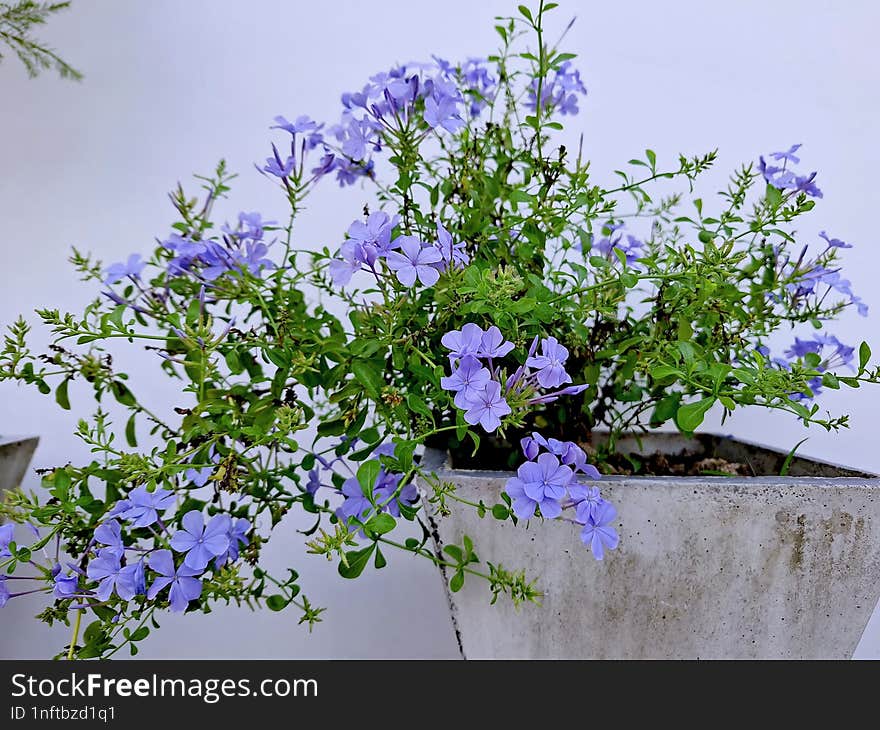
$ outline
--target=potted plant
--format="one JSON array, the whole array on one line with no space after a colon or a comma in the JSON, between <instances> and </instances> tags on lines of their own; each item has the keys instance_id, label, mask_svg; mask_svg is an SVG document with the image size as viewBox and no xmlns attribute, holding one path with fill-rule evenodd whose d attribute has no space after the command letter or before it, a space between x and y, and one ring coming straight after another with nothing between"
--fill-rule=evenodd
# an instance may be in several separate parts
<instances>
[{"instance_id":1,"label":"potted plant","mask_svg":"<svg viewBox=\"0 0 880 730\"><path fill-rule=\"evenodd\" d=\"M848 244L823 232L813 241L798 240L794 228L822 196L814 173L801 173L798 145L737 169L715 210L693 191L715 153L663 164L650 149L620 172L615 188L594 184L583 152L553 142L587 92L572 59L546 32L554 2L498 20L496 54L455 64L438 57L373 75L363 88L343 94L340 121L327 127L304 116L275 118L271 155L258 168L286 200L291 214L280 224L245 211L220 226L214 221L234 178L222 162L194 197L180 187L171 194L177 218L155 248L106 267L74 250L73 267L101 293L81 315L39 310L55 341L45 354L31 351L23 318L10 327L0 362L0 378L36 386L69 410L71 383L88 383L99 407L76 431L95 454L91 463L61 465L44 474L42 493L11 492L1 510L13 523L0 528L0 604L25 591L49 594L41 620L71 625L68 658L106 657L137 649L166 610L203 613L217 600L299 612L300 622L313 626L323 613L303 595L296 570L275 576L259 564L262 547L292 508L315 515L308 551L335 561L343 579L384 567L396 552L414 553L438 565L448 586L464 652L467 656L846 655L878 596L878 486L866 476L711 438L691 439L710 409L767 408L833 430L847 419L820 413L820 391L880 381L868 345L847 347L823 328L846 310L868 311L840 273L839 256ZM309 193L328 178L369 191L369 201L322 251L297 238L295 225ZM181 385L181 401L163 409L118 370L110 354L117 344L136 349ZM770 609L794 625L801 645L771 622ZM419 521L423 539L398 537L401 521ZM666 423L681 434L660 442L650 433ZM758 627L736 641L724 640L748 624Z\"/></svg>"}]
</instances>

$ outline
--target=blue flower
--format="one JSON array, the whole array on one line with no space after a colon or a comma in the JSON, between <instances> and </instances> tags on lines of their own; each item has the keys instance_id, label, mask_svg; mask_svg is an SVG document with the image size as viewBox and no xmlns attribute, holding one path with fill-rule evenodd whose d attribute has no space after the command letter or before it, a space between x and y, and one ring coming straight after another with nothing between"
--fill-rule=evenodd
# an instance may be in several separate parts
<instances>
[{"instance_id":1,"label":"blue flower","mask_svg":"<svg viewBox=\"0 0 880 730\"><path fill-rule=\"evenodd\" d=\"M370 261L370 251L358 242L349 240L343 243L339 252L339 257L332 260L328 266L328 271L334 285L343 287L349 283L353 275L365 265L372 266L375 260Z\"/></svg>"},{"instance_id":2,"label":"blue flower","mask_svg":"<svg viewBox=\"0 0 880 730\"><path fill-rule=\"evenodd\" d=\"M513 411L501 393L501 385L497 382L491 381L486 384L485 388L467 400L468 409L464 414L464 420L471 425L480 424L486 432L493 433L501 424L501 417L508 415Z\"/></svg>"},{"instance_id":3,"label":"blue flower","mask_svg":"<svg viewBox=\"0 0 880 730\"><path fill-rule=\"evenodd\" d=\"M467 355L479 356L482 345L483 330L477 325L473 323L466 323L461 330L452 330L443 335L441 342L446 348L450 350L450 359L463 357Z\"/></svg>"},{"instance_id":4,"label":"blue flower","mask_svg":"<svg viewBox=\"0 0 880 730\"><path fill-rule=\"evenodd\" d=\"M391 217L383 211L377 211L370 214L366 221L355 220L348 228L348 238L364 247L370 246L374 253L373 260L378 256L383 255L398 246L397 242L393 243L391 239L392 232L399 222L399 216Z\"/></svg>"},{"instance_id":5,"label":"blue flower","mask_svg":"<svg viewBox=\"0 0 880 730\"><path fill-rule=\"evenodd\" d=\"M337 137L342 142L341 147L343 153L352 160L357 161L363 160L366 156L368 146L377 151L379 145L376 127L370 120L366 119L359 120L349 116L337 130Z\"/></svg>"},{"instance_id":6,"label":"blue flower","mask_svg":"<svg viewBox=\"0 0 880 730\"><path fill-rule=\"evenodd\" d=\"M565 495L567 487L571 480L573 473L570 467L561 464L554 454L544 453L539 455L535 462L530 461L521 465L517 473L522 483L525 494L542 508L542 515L549 518L558 516L561 512L559 503Z\"/></svg>"},{"instance_id":7,"label":"blue flower","mask_svg":"<svg viewBox=\"0 0 880 730\"><path fill-rule=\"evenodd\" d=\"M95 591L96 597L101 601L107 601L115 591L118 596L124 600L130 600L138 593L137 576L137 565L121 567L119 558L109 553L102 553L90 561L87 570L87 576L90 581L97 581L99 584Z\"/></svg>"},{"instance_id":8,"label":"blue flower","mask_svg":"<svg viewBox=\"0 0 880 730\"><path fill-rule=\"evenodd\" d=\"M536 439L530 436L521 438L520 443L523 453L527 460L534 461L540 452L540 444Z\"/></svg>"},{"instance_id":9,"label":"blue flower","mask_svg":"<svg viewBox=\"0 0 880 730\"><path fill-rule=\"evenodd\" d=\"M405 286L410 287L414 286L417 279L425 286L432 286L439 280L439 271L431 264L436 264L442 260L441 252L432 246L425 246L418 238L411 236L401 236L396 241L400 247L401 251L390 251L386 257L386 263L389 269L395 272L399 282Z\"/></svg>"},{"instance_id":10,"label":"blue flower","mask_svg":"<svg viewBox=\"0 0 880 730\"><path fill-rule=\"evenodd\" d=\"M121 534L121 527L118 521L111 520L98 526L95 531L94 538L96 543L105 546L99 550L101 554L107 554L121 560L125 550Z\"/></svg>"},{"instance_id":11,"label":"blue flower","mask_svg":"<svg viewBox=\"0 0 880 730\"><path fill-rule=\"evenodd\" d=\"M624 254L627 265L631 265L637 262L644 254L644 242L629 234L624 237L621 231L624 227L623 223L616 224L609 222L603 228L603 232L608 231L608 235L598 239L592 244L592 249L612 262L618 260L613 252L619 250Z\"/></svg>"},{"instance_id":12,"label":"blue flower","mask_svg":"<svg viewBox=\"0 0 880 730\"><path fill-rule=\"evenodd\" d=\"M7 557L11 557L11 553L8 546L14 537L14 523L7 523L0 525L0 558Z\"/></svg>"},{"instance_id":13,"label":"blue flower","mask_svg":"<svg viewBox=\"0 0 880 730\"><path fill-rule=\"evenodd\" d=\"M106 270L104 283L108 285L114 284L125 278L138 279L146 264L141 258L140 254L131 254L126 262L112 264Z\"/></svg>"},{"instance_id":14,"label":"blue flower","mask_svg":"<svg viewBox=\"0 0 880 730\"><path fill-rule=\"evenodd\" d=\"M426 122L431 128L442 127L450 132L454 132L464 126L464 123L460 116L458 109L458 101L452 97L446 96L432 96L425 99L425 106L424 117Z\"/></svg>"},{"instance_id":15,"label":"blue flower","mask_svg":"<svg viewBox=\"0 0 880 730\"><path fill-rule=\"evenodd\" d=\"M127 508L121 514L122 518L130 522L133 528L146 527L155 523L159 518L159 513L170 507L175 499L175 495L170 491L159 488L150 493L144 485L133 490L126 501Z\"/></svg>"},{"instance_id":16,"label":"blue flower","mask_svg":"<svg viewBox=\"0 0 880 730\"><path fill-rule=\"evenodd\" d=\"M774 152L769 155L775 160L789 162L796 164L800 163L800 158L793 154L798 151L802 144L794 144L786 151Z\"/></svg>"},{"instance_id":17,"label":"blue flower","mask_svg":"<svg viewBox=\"0 0 880 730\"><path fill-rule=\"evenodd\" d=\"M450 233L439 221L436 226L438 239L435 245L441 253L442 261L438 267L442 272L451 266L454 268L463 268L469 263L470 259L463 242L455 243Z\"/></svg>"},{"instance_id":18,"label":"blue flower","mask_svg":"<svg viewBox=\"0 0 880 730\"><path fill-rule=\"evenodd\" d=\"M472 117L476 117L493 99L495 95L496 82L485 65L485 59L469 58L461 67L461 77L465 88L465 92L470 101L469 111ZM441 65L441 70L448 74L449 72ZM435 58L440 66L441 60Z\"/></svg>"},{"instance_id":19,"label":"blue flower","mask_svg":"<svg viewBox=\"0 0 880 730\"><path fill-rule=\"evenodd\" d=\"M169 598L171 611L178 612L184 611L192 600L199 598L202 592L202 581L196 577L201 572L188 567L184 564L175 570L173 558L171 551L165 549L157 551L150 556L149 563L150 568L158 574L149 589L146 597L152 601L164 588L170 585Z\"/></svg>"},{"instance_id":20,"label":"blue flower","mask_svg":"<svg viewBox=\"0 0 880 730\"><path fill-rule=\"evenodd\" d=\"M819 233L819 236L827 242L828 248L852 248L852 245L844 242L842 240L834 238L830 238L824 230Z\"/></svg>"},{"instance_id":21,"label":"blue flower","mask_svg":"<svg viewBox=\"0 0 880 730\"><path fill-rule=\"evenodd\" d=\"M6 576L0 574L0 608L5 607L11 597L12 597L6 585Z\"/></svg>"},{"instance_id":22,"label":"blue flower","mask_svg":"<svg viewBox=\"0 0 880 730\"><path fill-rule=\"evenodd\" d=\"M311 495L315 495L322 486L318 470L317 468L308 471L308 479L306 488L306 492Z\"/></svg>"},{"instance_id":23,"label":"blue flower","mask_svg":"<svg viewBox=\"0 0 880 730\"><path fill-rule=\"evenodd\" d=\"M319 130L323 126L312 120L306 115L301 115L293 122L288 121L284 116L279 115L274 118L276 124L271 126L270 129L281 129L288 132L293 136L297 134L304 134L306 137L306 144L308 149L312 149L323 141L323 136Z\"/></svg>"},{"instance_id":24,"label":"blue flower","mask_svg":"<svg viewBox=\"0 0 880 730\"><path fill-rule=\"evenodd\" d=\"M557 387L572 380L569 374L565 371L564 364L569 354L567 348L560 344L554 336L541 340L542 355L529 357L525 364L537 370L537 380L541 387L548 388Z\"/></svg>"},{"instance_id":25,"label":"blue flower","mask_svg":"<svg viewBox=\"0 0 880 730\"><path fill-rule=\"evenodd\" d=\"M783 167L768 165L763 156L759 157L758 169L768 184L773 186L780 190L793 190L797 192L802 192L813 197L822 198L824 193L813 183L818 173L814 172L803 176L797 175L794 171L787 169L787 163L800 163L800 159L793 154L802 146L798 144L793 146L787 151L770 153L772 158L783 161Z\"/></svg>"},{"instance_id":26,"label":"blue flower","mask_svg":"<svg viewBox=\"0 0 880 730\"><path fill-rule=\"evenodd\" d=\"M378 456L383 455L391 458L395 458L396 444L392 442L393 443L387 443L376 446L373 450L373 455Z\"/></svg>"},{"instance_id":27,"label":"blue flower","mask_svg":"<svg viewBox=\"0 0 880 730\"><path fill-rule=\"evenodd\" d=\"M194 486L199 487L205 486L214 472L214 467L203 467L201 468L189 468L184 472L185 479L191 482Z\"/></svg>"},{"instance_id":28,"label":"blue flower","mask_svg":"<svg viewBox=\"0 0 880 730\"><path fill-rule=\"evenodd\" d=\"M579 71L574 68L570 61L564 61L559 67L552 78L545 78L541 85L541 106L549 112L556 111L563 115L579 113L577 94L585 95L588 91L582 82ZM532 110L537 109L537 96L538 80L534 79L529 90L527 105Z\"/></svg>"},{"instance_id":29,"label":"blue flower","mask_svg":"<svg viewBox=\"0 0 880 730\"><path fill-rule=\"evenodd\" d=\"M228 514L216 514L205 526L203 514L197 510L191 510L184 515L182 521L183 529L177 532L171 537L170 545L176 552L186 552L184 563L187 567L197 571L203 571L211 559L226 554L230 545L229 533L232 528L231 519Z\"/></svg>"},{"instance_id":30,"label":"blue flower","mask_svg":"<svg viewBox=\"0 0 880 730\"><path fill-rule=\"evenodd\" d=\"M382 511L386 511L396 518L400 517L400 504L410 506L416 502L418 495L416 487L411 483L402 487L398 493L398 488L403 475L387 472L383 469L377 479L374 492L376 503Z\"/></svg>"},{"instance_id":31,"label":"blue flower","mask_svg":"<svg viewBox=\"0 0 880 730\"><path fill-rule=\"evenodd\" d=\"M79 592L78 582L80 577L76 575L65 575L59 572L54 578L53 585L53 596L58 599L62 599L69 598Z\"/></svg>"},{"instance_id":32,"label":"blue flower","mask_svg":"<svg viewBox=\"0 0 880 730\"><path fill-rule=\"evenodd\" d=\"M285 179L289 177L295 168L295 159L292 154L283 160L276 146L272 144L273 156L266 158L266 164L262 169L267 173L281 179Z\"/></svg>"},{"instance_id":33,"label":"blue flower","mask_svg":"<svg viewBox=\"0 0 880 730\"><path fill-rule=\"evenodd\" d=\"M501 358L508 354L514 347L513 343L505 340L499 328L493 325L488 328L481 336L478 357L495 358Z\"/></svg>"},{"instance_id":34,"label":"blue flower","mask_svg":"<svg viewBox=\"0 0 880 730\"><path fill-rule=\"evenodd\" d=\"M617 513L613 505L608 502L603 502L597 509L595 514L590 516L586 524L581 531L581 539L586 546L590 547L596 560L603 560L605 549L612 550L619 545L619 536L615 529L610 526L616 519Z\"/></svg>"},{"instance_id":35,"label":"blue flower","mask_svg":"<svg viewBox=\"0 0 880 730\"><path fill-rule=\"evenodd\" d=\"M228 562L233 562L239 559L241 546L247 546L249 542L247 536L248 531L251 529L251 523L246 519L240 518L230 522L230 528L227 534L229 541L228 550L215 558L215 566L220 567L224 565Z\"/></svg>"},{"instance_id":36,"label":"blue flower","mask_svg":"<svg viewBox=\"0 0 880 730\"><path fill-rule=\"evenodd\" d=\"M484 390L491 380L491 375L488 369L482 366L479 360L471 355L465 355L459 362L457 369L453 371L451 375L441 378L441 385L443 389L455 393L454 402L459 409L468 409L471 402L479 397L480 393Z\"/></svg>"},{"instance_id":37,"label":"blue flower","mask_svg":"<svg viewBox=\"0 0 880 730\"><path fill-rule=\"evenodd\" d=\"M365 495L357 479L352 477L344 481L340 491L345 498L343 503L336 511L336 516L345 521L352 518L361 519L373 510L372 502Z\"/></svg>"},{"instance_id":38,"label":"blue flower","mask_svg":"<svg viewBox=\"0 0 880 730\"><path fill-rule=\"evenodd\" d=\"M352 519L362 521L373 512L388 512L396 517L400 517L400 504L410 506L417 500L418 494L414 484L406 484L397 494L402 475L389 472L381 468L373 485L370 496L366 495L357 479L353 477L346 480L340 491L345 498L344 502L336 511L337 517L346 522Z\"/></svg>"},{"instance_id":39,"label":"blue flower","mask_svg":"<svg viewBox=\"0 0 880 730\"><path fill-rule=\"evenodd\" d=\"M592 519L595 519L601 506L606 501L601 497L599 488L594 486L583 485L575 483L569 485L569 493L572 498L577 501L576 510L577 518L581 523L586 524Z\"/></svg>"}]
</instances>

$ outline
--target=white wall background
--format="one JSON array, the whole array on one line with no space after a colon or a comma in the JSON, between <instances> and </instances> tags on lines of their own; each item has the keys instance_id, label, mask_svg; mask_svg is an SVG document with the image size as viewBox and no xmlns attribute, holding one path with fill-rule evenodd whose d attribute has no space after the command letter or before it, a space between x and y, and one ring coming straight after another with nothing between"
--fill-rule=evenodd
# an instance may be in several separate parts
<instances>
[{"instance_id":1,"label":"white wall background","mask_svg":"<svg viewBox=\"0 0 880 730\"><path fill-rule=\"evenodd\" d=\"M277 114L335 120L340 92L360 88L366 76L400 61L426 58L432 52L456 60L494 48L493 16L512 12L514 0L424 2L331 0L320 3L276 0L172 1L77 0L72 10L45 29L43 36L86 75L83 84L64 83L50 74L30 82L14 58L0 64L0 186L1 324L43 305L76 312L94 293L73 279L65 259L73 244L109 262L150 248L154 236L165 236L173 216L164 194L178 181L211 169L222 156L240 173L227 214L259 208L269 219L283 214L285 204L251 164L267 155L270 119ZM876 137L880 67L875 50L880 5L864 0L836 3L817 0L754 0L723 4L697 1L589 3L568 0L556 13L559 24L572 13L581 16L568 38L590 91L570 134L582 133L599 182L611 181L611 171L650 145L661 160L720 148L718 168L704 188L706 204L736 164L801 141L805 168L816 169L825 194L809 226L857 244L846 256L848 276L875 313L868 320L849 315L834 329L845 342L871 339L880 354L880 301L875 284L880 257L875 231L880 154ZM452 657L456 651L439 580L430 565L393 555L389 567L350 583L337 577L334 566L306 553L290 519L272 542L268 560L277 567L296 566L311 600L330 609L312 636L295 624L295 614L250 614L247 610L219 609L209 617L173 617L144 646L145 657ZM0 433L37 433L43 438L34 463L41 468L88 456L71 434L76 416L58 410L51 398L5 383L0 386ZM821 403L833 411L852 413L851 429L837 436L813 431L802 453L880 472L876 418L880 388L829 394ZM337 190L330 180L312 200L298 230L301 247L335 245L370 194L368 189ZM17 599L0 612L0 657L48 656L66 641L66 631L49 632L30 619L40 603ZM788 449L805 434L791 419L755 411L735 417L723 430ZM161 411L173 406L176 387L157 380L152 361L126 357L138 393L150 392ZM880 615L875 615L856 656L880 658ZM85 393L72 393L75 411L89 406Z\"/></svg>"}]
</instances>

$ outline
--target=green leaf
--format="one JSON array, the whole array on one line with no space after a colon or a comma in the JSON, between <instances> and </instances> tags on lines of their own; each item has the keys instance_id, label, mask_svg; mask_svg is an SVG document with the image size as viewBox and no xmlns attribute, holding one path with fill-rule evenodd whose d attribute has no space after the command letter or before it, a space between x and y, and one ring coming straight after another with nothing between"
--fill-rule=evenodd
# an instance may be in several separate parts
<instances>
[{"instance_id":1,"label":"green leaf","mask_svg":"<svg viewBox=\"0 0 880 730\"><path fill-rule=\"evenodd\" d=\"M125 429L125 437L128 445L133 448L137 448L137 443L135 425L136 413L133 413L127 421Z\"/></svg>"},{"instance_id":2,"label":"green leaf","mask_svg":"<svg viewBox=\"0 0 880 730\"><path fill-rule=\"evenodd\" d=\"M787 475L792 461L797 451L802 444L808 440L808 437L798 442L790 451L787 455L780 470L780 476L785 476Z\"/></svg>"},{"instance_id":3,"label":"green leaf","mask_svg":"<svg viewBox=\"0 0 880 730\"><path fill-rule=\"evenodd\" d=\"M366 443L371 445L377 443L380 439L380 435L378 429L374 427L370 427L360 432L360 439Z\"/></svg>"},{"instance_id":4,"label":"green leaf","mask_svg":"<svg viewBox=\"0 0 880 730\"><path fill-rule=\"evenodd\" d=\"M71 479L69 474L65 468L58 468L53 472L52 479L52 483L53 487L51 493L62 502L68 501L69 490L71 483Z\"/></svg>"},{"instance_id":5,"label":"green leaf","mask_svg":"<svg viewBox=\"0 0 880 730\"><path fill-rule=\"evenodd\" d=\"M396 526L396 521L394 517L387 513L380 513L370 518L365 525L365 531L379 535L385 534L392 531Z\"/></svg>"},{"instance_id":6,"label":"green leaf","mask_svg":"<svg viewBox=\"0 0 880 730\"><path fill-rule=\"evenodd\" d=\"M715 401L715 397L707 397L699 401L683 405L679 407L676 415L676 421L677 425L681 431L688 433L692 432L701 425L708 410L711 408Z\"/></svg>"},{"instance_id":7,"label":"green leaf","mask_svg":"<svg viewBox=\"0 0 880 730\"><path fill-rule=\"evenodd\" d=\"M372 497L376 482L378 478L381 467L378 461L374 459L361 464L357 471L357 480L364 494L368 499Z\"/></svg>"},{"instance_id":8,"label":"green leaf","mask_svg":"<svg viewBox=\"0 0 880 730\"><path fill-rule=\"evenodd\" d=\"M822 377L822 383L824 386L835 390L840 388L840 384L837 377L831 372L825 372Z\"/></svg>"},{"instance_id":9,"label":"green leaf","mask_svg":"<svg viewBox=\"0 0 880 730\"><path fill-rule=\"evenodd\" d=\"M277 594L269 596L266 600L266 604L269 609L276 612L281 611L287 607L288 603L287 599L283 595Z\"/></svg>"},{"instance_id":10,"label":"green leaf","mask_svg":"<svg viewBox=\"0 0 880 730\"><path fill-rule=\"evenodd\" d=\"M339 436L344 432L346 427L345 422L341 419L336 419L336 420L324 422L318 425L317 432L319 436Z\"/></svg>"},{"instance_id":11,"label":"green leaf","mask_svg":"<svg viewBox=\"0 0 880 730\"><path fill-rule=\"evenodd\" d=\"M414 393L409 393L407 396L407 404L410 410L425 416L433 422L433 415L424 400Z\"/></svg>"},{"instance_id":12,"label":"green leaf","mask_svg":"<svg viewBox=\"0 0 880 730\"><path fill-rule=\"evenodd\" d=\"M491 509L492 514L494 518L503 521L508 519L510 514L509 510L505 505L499 504L495 504Z\"/></svg>"},{"instance_id":13,"label":"green leaf","mask_svg":"<svg viewBox=\"0 0 880 730\"><path fill-rule=\"evenodd\" d=\"M346 557L347 565L340 561L338 568L338 572L341 577L348 579L354 579L361 575L373 552L376 548L376 543L373 543L366 548L356 551L350 551L346 553Z\"/></svg>"},{"instance_id":14,"label":"green leaf","mask_svg":"<svg viewBox=\"0 0 880 730\"><path fill-rule=\"evenodd\" d=\"M134 396L125 384L120 381L112 381L111 385L111 389L116 400L121 404L128 407L133 407L137 405Z\"/></svg>"},{"instance_id":15,"label":"green leaf","mask_svg":"<svg viewBox=\"0 0 880 730\"><path fill-rule=\"evenodd\" d=\"M354 360L351 364L351 369L353 374L358 381L366 390L371 397L378 398L384 383L381 372L373 363L363 360Z\"/></svg>"},{"instance_id":16,"label":"green leaf","mask_svg":"<svg viewBox=\"0 0 880 730\"><path fill-rule=\"evenodd\" d=\"M778 209L782 201L782 195L781 191L768 183L766 193L766 201L771 210L774 211Z\"/></svg>"},{"instance_id":17,"label":"green leaf","mask_svg":"<svg viewBox=\"0 0 880 730\"><path fill-rule=\"evenodd\" d=\"M655 380L660 381L670 377L677 378L682 375L681 371L677 368L665 365L660 365L649 369L649 375Z\"/></svg>"},{"instance_id":18,"label":"green leaf","mask_svg":"<svg viewBox=\"0 0 880 730\"><path fill-rule=\"evenodd\" d=\"M525 5L518 5L518 12L531 22L533 22L532 14L529 8Z\"/></svg>"},{"instance_id":19,"label":"green leaf","mask_svg":"<svg viewBox=\"0 0 880 730\"><path fill-rule=\"evenodd\" d=\"M871 349L867 343L863 341L860 346L859 351L859 371L860 373L864 371L871 357Z\"/></svg>"},{"instance_id":20,"label":"green leaf","mask_svg":"<svg viewBox=\"0 0 880 730\"><path fill-rule=\"evenodd\" d=\"M650 418L651 425L659 425L675 417L678 410L682 394L678 392L673 392L668 394L658 401Z\"/></svg>"},{"instance_id":21,"label":"green leaf","mask_svg":"<svg viewBox=\"0 0 880 730\"><path fill-rule=\"evenodd\" d=\"M65 378L58 386L55 393L55 397L56 401L61 408L65 410L70 410L70 405L68 393L68 385L70 381L70 378Z\"/></svg>"},{"instance_id":22,"label":"green leaf","mask_svg":"<svg viewBox=\"0 0 880 730\"><path fill-rule=\"evenodd\" d=\"M145 626L141 626L131 634L130 639L133 642L141 641L145 639L149 636L150 631L149 627Z\"/></svg>"},{"instance_id":23,"label":"green leaf","mask_svg":"<svg viewBox=\"0 0 880 730\"><path fill-rule=\"evenodd\" d=\"M375 569L381 569L387 566L387 561L384 556L380 549L377 546L376 553L374 564Z\"/></svg>"},{"instance_id":24,"label":"green leaf","mask_svg":"<svg viewBox=\"0 0 880 730\"><path fill-rule=\"evenodd\" d=\"M459 570L454 574L449 583L450 589L453 593L457 592L463 587L464 581L464 575L463 571Z\"/></svg>"}]
</instances>

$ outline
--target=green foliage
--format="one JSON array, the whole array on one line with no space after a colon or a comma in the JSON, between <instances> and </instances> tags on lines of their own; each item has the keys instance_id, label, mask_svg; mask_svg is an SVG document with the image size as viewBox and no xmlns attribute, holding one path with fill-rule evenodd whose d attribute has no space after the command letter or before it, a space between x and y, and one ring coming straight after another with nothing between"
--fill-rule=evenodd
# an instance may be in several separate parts
<instances>
[{"instance_id":1,"label":"green foliage","mask_svg":"<svg viewBox=\"0 0 880 730\"><path fill-rule=\"evenodd\" d=\"M69 0L58 2L38 2L34 0L15 0L15 2L0 2L0 42L8 47L21 61L30 77L37 77L41 71L53 69L64 79L81 80L82 74L59 57L56 53L33 36L34 27L45 24L52 16L68 8L71 4ZM0 61L4 55L0 53Z\"/></svg>"},{"instance_id":2,"label":"green foliage","mask_svg":"<svg viewBox=\"0 0 880 730\"><path fill-rule=\"evenodd\" d=\"M587 160L553 141L563 119L549 104L521 104L532 90L537 98L572 56L545 40L545 24L555 3L542 3L497 21L501 46L491 58L498 87L480 118L468 116L456 133L430 129L419 112L381 128L392 175L373 171L363 179L376 195L363 214L381 209L400 216L394 233L433 242L441 223L469 254L467 266L448 268L434 286L405 286L391 274L364 271L361 288L335 286L327 271L334 253L297 250L295 225L314 180L301 161L277 186L291 210L286 224L265 224L276 243L275 268L233 270L208 281L168 266L175 253L167 246L155 246L138 281L123 280L77 315L44 308L37 313L52 337L45 351L32 351L28 324L21 317L8 328L0 355L0 380L26 384L53 398L61 409L80 412L84 395L92 393L97 410L78 422L76 433L92 454L87 464L63 464L45 474L40 495L12 492L0 509L0 517L39 527L42 538L28 547L11 544L0 573L20 571L52 540L84 571L93 557L94 531L134 489L168 490L176 496L159 530L125 527L126 547L150 551L169 548L169 537L190 510L247 521L250 526L238 560L212 566L204 575L202 593L186 610L207 612L218 602L301 612L299 622L313 627L322 612L303 595L296 570L274 576L260 564L264 547L291 509L303 513L306 551L336 562L339 576L349 579L386 567L391 551L408 552L444 568L452 591L462 590L467 579L486 581L493 603L502 595L518 604L540 600L540 590L524 573L479 559L470 536L435 553L431 526L413 486L416 479L436 519L456 509L472 509L484 522L517 520L508 494L472 501L421 464L423 446L451 447L473 458L506 458L519 433L536 428L549 435L585 442L595 428L611 431L610 450L621 433L674 423L684 434L698 430L712 407L726 414L746 405L784 411L807 423L833 430L847 425L847 417L822 414L811 397L818 383L831 390L880 380L867 343L859 348L857 373L838 371L813 352L781 368L761 352L773 334L832 321L847 305L828 296L807 301L792 294L811 272L790 263L801 248L796 229L814 205L803 192L768 187L750 164L735 172L714 209L694 192L700 177L716 160L715 152L667 161L648 148L608 182L595 180ZM469 424L440 383L450 366L441 337L467 323L498 327L516 349L494 365L501 383L523 364L533 338L556 337L570 352L565 368L586 392L549 403L532 401L532 393L507 393L513 410L496 434ZM168 601L113 597L81 611L63 597L39 616L73 626L69 657L108 657L147 638ZM222 161L194 195L179 185L169 196L177 214L171 228L192 245L230 235L215 223L214 210L230 191L234 176ZM113 360L116 346L154 360L180 393L172 409L162 409ZM643 252L635 261L611 241L620 222L642 226ZM105 279L103 264L74 249L70 260L79 277L95 288ZM65 6L20 2L19 12L48 14ZM837 250L829 247L815 265L836 268ZM51 568L37 565L39 579L51 591ZM340 490L357 508L338 512ZM422 536L396 538L404 522ZM191 470L205 477L197 487Z\"/></svg>"}]
</instances>

